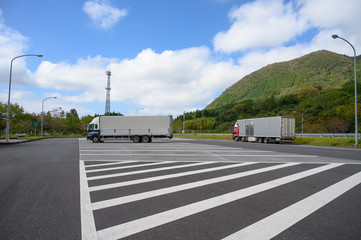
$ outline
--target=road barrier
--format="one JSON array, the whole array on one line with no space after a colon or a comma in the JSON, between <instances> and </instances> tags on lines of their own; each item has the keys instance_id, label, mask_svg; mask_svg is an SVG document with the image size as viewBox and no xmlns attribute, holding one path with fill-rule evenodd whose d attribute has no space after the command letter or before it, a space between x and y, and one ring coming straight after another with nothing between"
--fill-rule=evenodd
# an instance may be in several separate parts
<instances>
[{"instance_id":1,"label":"road barrier","mask_svg":"<svg viewBox=\"0 0 361 240\"><path fill-rule=\"evenodd\" d=\"M296 134L296 137L315 137L342 138L354 138L356 134L352 133L305 133L303 134ZM210 136L232 136L232 134L222 133L188 133L180 135L191 135ZM361 135L359 132L358 137L360 139L361 139Z\"/></svg>"}]
</instances>

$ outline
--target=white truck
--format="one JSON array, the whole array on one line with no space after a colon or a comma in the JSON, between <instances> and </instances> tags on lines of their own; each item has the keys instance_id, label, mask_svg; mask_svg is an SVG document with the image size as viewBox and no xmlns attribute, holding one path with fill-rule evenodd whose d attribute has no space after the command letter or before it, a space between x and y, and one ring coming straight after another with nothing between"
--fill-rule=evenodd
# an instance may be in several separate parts
<instances>
[{"instance_id":1,"label":"white truck","mask_svg":"<svg viewBox=\"0 0 361 240\"><path fill-rule=\"evenodd\" d=\"M95 117L92 121L88 126L87 131L87 140L92 140L93 143L104 142L105 139L113 139L118 138L125 139L123 138L129 139L136 143L141 142L151 142L155 138L166 138L171 139L173 136L173 121L172 116L168 115L169 116L103 116Z\"/></svg>"},{"instance_id":2,"label":"white truck","mask_svg":"<svg viewBox=\"0 0 361 240\"><path fill-rule=\"evenodd\" d=\"M275 117L267 117L263 118L247 119L237 120L234 126L234 130L232 133L232 137L234 141L250 142L269 143L294 142L295 138L295 117L290 117L277 116Z\"/></svg>"}]
</instances>

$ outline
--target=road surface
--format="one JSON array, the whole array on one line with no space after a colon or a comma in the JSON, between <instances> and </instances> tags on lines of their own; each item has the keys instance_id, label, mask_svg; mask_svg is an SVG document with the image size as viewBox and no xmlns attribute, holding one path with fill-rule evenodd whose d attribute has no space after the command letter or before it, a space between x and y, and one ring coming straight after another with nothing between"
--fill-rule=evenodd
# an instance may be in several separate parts
<instances>
[{"instance_id":1,"label":"road surface","mask_svg":"<svg viewBox=\"0 0 361 240\"><path fill-rule=\"evenodd\" d=\"M361 239L361 151L356 149L333 148L276 144L236 143L229 141L174 139L170 141L158 141L151 143L114 142L94 144L83 139L49 139L13 145L0 145L0 239L208 239Z\"/></svg>"}]
</instances>

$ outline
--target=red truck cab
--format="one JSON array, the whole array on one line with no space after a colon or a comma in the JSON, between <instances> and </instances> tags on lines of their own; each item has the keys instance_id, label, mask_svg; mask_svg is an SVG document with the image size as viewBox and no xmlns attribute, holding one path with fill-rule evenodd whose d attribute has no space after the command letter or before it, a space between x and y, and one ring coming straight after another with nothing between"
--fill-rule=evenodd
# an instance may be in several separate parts
<instances>
[{"instance_id":1,"label":"red truck cab","mask_svg":"<svg viewBox=\"0 0 361 240\"><path fill-rule=\"evenodd\" d=\"M232 140L238 141L239 135L239 126L237 122L236 122L234 126L234 129L232 133Z\"/></svg>"}]
</instances>

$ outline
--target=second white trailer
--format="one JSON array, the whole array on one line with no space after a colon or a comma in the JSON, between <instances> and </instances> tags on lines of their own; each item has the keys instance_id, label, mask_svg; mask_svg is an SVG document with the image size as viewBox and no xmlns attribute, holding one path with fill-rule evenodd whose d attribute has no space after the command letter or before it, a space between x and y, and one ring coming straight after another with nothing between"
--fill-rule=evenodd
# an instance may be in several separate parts
<instances>
[{"instance_id":1,"label":"second white trailer","mask_svg":"<svg viewBox=\"0 0 361 240\"><path fill-rule=\"evenodd\" d=\"M233 140L237 141L262 142L268 143L269 142L277 142L275 143L284 142L293 142L295 139L295 119L292 117L275 116L277 117L256 118L254 119L247 119L237 120L233 133Z\"/></svg>"}]
</instances>

